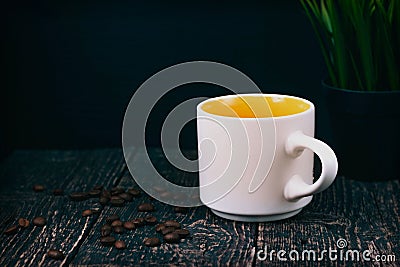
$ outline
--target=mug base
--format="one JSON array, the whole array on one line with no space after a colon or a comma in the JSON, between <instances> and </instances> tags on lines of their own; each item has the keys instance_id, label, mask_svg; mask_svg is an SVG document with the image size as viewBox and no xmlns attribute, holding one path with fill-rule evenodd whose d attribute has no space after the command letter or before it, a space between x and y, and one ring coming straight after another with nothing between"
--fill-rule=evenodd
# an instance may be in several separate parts
<instances>
[{"instance_id":1,"label":"mug base","mask_svg":"<svg viewBox=\"0 0 400 267\"><path fill-rule=\"evenodd\" d=\"M236 221L249 222L268 222L286 219L296 215L303 209L302 208L289 212L280 214L266 215L242 215L227 213L211 209L212 212L216 215L223 218Z\"/></svg>"}]
</instances>

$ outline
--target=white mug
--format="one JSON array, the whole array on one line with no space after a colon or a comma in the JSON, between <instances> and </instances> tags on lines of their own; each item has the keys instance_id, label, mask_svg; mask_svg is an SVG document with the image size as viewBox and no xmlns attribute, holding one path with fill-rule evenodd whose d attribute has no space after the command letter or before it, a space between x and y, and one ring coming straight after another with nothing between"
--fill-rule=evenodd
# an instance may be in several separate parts
<instances>
[{"instance_id":1,"label":"white mug","mask_svg":"<svg viewBox=\"0 0 400 267\"><path fill-rule=\"evenodd\" d=\"M199 161L199 175L200 197L202 203L209 207L213 213L221 217L233 220L254 222L261 221L272 221L288 218L295 215L312 200L312 195L322 191L329 187L335 179L338 166L336 155L329 146L314 138L314 117L315 109L312 103L304 99L292 96L272 94L243 94L225 96L209 99L202 102L197 106L197 118ZM318 155L322 164L321 174L317 181L313 183L313 152ZM240 107L230 106L235 102L242 101L254 116L239 114Z\"/></svg>"}]
</instances>

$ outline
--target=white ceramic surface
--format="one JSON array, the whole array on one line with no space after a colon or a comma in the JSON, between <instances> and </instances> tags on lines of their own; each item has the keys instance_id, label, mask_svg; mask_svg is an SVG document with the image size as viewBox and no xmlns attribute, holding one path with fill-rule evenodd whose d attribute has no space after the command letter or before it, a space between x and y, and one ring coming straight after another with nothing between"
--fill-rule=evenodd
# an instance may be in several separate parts
<instances>
[{"instance_id":1,"label":"white ceramic surface","mask_svg":"<svg viewBox=\"0 0 400 267\"><path fill-rule=\"evenodd\" d=\"M197 125L198 131L200 200L216 214L225 218L244 221L267 221L283 219L295 215L312 200L312 195L322 191L329 187L335 178L338 166L336 156L330 147L324 143L314 138L314 105L309 101L297 97L273 94L246 94L250 96L268 96L276 99L285 98L296 98L308 104L309 108L303 112L291 115L271 118L242 118L221 116L205 112L201 107L204 103L217 99L235 98L237 95L219 97L206 100L197 106ZM319 156L322 164L321 177L313 184L313 152Z\"/></svg>"}]
</instances>

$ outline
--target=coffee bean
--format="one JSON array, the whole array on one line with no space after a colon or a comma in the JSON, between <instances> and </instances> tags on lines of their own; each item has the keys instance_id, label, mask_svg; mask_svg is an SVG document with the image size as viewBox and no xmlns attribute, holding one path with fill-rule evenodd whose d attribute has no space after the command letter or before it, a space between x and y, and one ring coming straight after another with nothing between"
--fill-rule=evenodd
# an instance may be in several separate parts
<instances>
[{"instance_id":1,"label":"coffee bean","mask_svg":"<svg viewBox=\"0 0 400 267\"><path fill-rule=\"evenodd\" d=\"M45 187L43 185L37 184L33 186L33 190L36 192L41 192L45 190Z\"/></svg>"},{"instance_id":2,"label":"coffee bean","mask_svg":"<svg viewBox=\"0 0 400 267\"><path fill-rule=\"evenodd\" d=\"M131 188L126 191L134 197L136 197L140 196L140 192L139 190L134 188Z\"/></svg>"},{"instance_id":3,"label":"coffee bean","mask_svg":"<svg viewBox=\"0 0 400 267\"><path fill-rule=\"evenodd\" d=\"M114 232L118 234L124 233L125 231L125 229L121 226L117 226L113 227Z\"/></svg>"},{"instance_id":4,"label":"coffee bean","mask_svg":"<svg viewBox=\"0 0 400 267\"><path fill-rule=\"evenodd\" d=\"M119 207L124 205L125 201L125 200L117 196L112 196L110 200L110 204L113 206L117 206Z\"/></svg>"},{"instance_id":5,"label":"coffee bean","mask_svg":"<svg viewBox=\"0 0 400 267\"><path fill-rule=\"evenodd\" d=\"M105 190L104 189L101 193L101 197L111 198L111 193L109 191Z\"/></svg>"},{"instance_id":6,"label":"coffee bean","mask_svg":"<svg viewBox=\"0 0 400 267\"><path fill-rule=\"evenodd\" d=\"M101 228L101 230L112 230L112 228L110 224L104 224Z\"/></svg>"},{"instance_id":7,"label":"coffee bean","mask_svg":"<svg viewBox=\"0 0 400 267\"><path fill-rule=\"evenodd\" d=\"M128 230L132 230L136 228L135 224L131 221L128 221L123 223L123 227Z\"/></svg>"},{"instance_id":8,"label":"coffee bean","mask_svg":"<svg viewBox=\"0 0 400 267\"><path fill-rule=\"evenodd\" d=\"M34 218L32 222L33 222L33 225L41 227L45 225L46 225L47 222L45 218L41 217L37 217L35 218Z\"/></svg>"},{"instance_id":9,"label":"coffee bean","mask_svg":"<svg viewBox=\"0 0 400 267\"><path fill-rule=\"evenodd\" d=\"M16 233L18 229L18 227L14 225L8 228L4 231L4 234L10 235Z\"/></svg>"},{"instance_id":10,"label":"coffee bean","mask_svg":"<svg viewBox=\"0 0 400 267\"><path fill-rule=\"evenodd\" d=\"M91 197L99 197L101 194L101 190L96 190L94 189L90 191L89 190L88 195Z\"/></svg>"},{"instance_id":11,"label":"coffee bean","mask_svg":"<svg viewBox=\"0 0 400 267\"><path fill-rule=\"evenodd\" d=\"M101 235L102 237L109 236L111 233L111 229L109 230L101 230Z\"/></svg>"},{"instance_id":12,"label":"coffee bean","mask_svg":"<svg viewBox=\"0 0 400 267\"><path fill-rule=\"evenodd\" d=\"M88 194L85 192L74 192L69 195L70 199L74 201L82 201L88 199Z\"/></svg>"},{"instance_id":13,"label":"coffee bean","mask_svg":"<svg viewBox=\"0 0 400 267\"><path fill-rule=\"evenodd\" d=\"M113 221L118 220L121 218L117 215L115 214L113 215L112 215L106 218L106 222L111 224Z\"/></svg>"},{"instance_id":14,"label":"coffee bean","mask_svg":"<svg viewBox=\"0 0 400 267\"><path fill-rule=\"evenodd\" d=\"M165 227L165 228L161 230L161 233L164 235L174 232L176 229L173 227Z\"/></svg>"},{"instance_id":15,"label":"coffee bean","mask_svg":"<svg viewBox=\"0 0 400 267\"><path fill-rule=\"evenodd\" d=\"M149 216L145 217L145 219L146 223L151 224L155 224L157 222L157 218L153 216Z\"/></svg>"},{"instance_id":16,"label":"coffee bean","mask_svg":"<svg viewBox=\"0 0 400 267\"><path fill-rule=\"evenodd\" d=\"M126 201L130 202L131 201L133 200L133 195L129 194L130 193L122 192L124 193L120 193L118 196Z\"/></svg>"},{"instance_id":17,"label":"coffee bean","mask_svg":"<svg viewBox=\"0 0 400 267\"><path fill-rule=\"evenodd\" d=\"M169 221L164 222L165 226L168 227L180 228L181 227L179 223L175 221L171 220L167 220Z\"/></svg>"},{"instance_id":18,"label":"coffee bean","mask_svg":"<svg viewBox=\"0 0 400 267\"><path fill-rule=\"evenodd\" d=\"M112 227L121 226L123 225L122 221L118 220L116 220L112 222L111 225Z\"/></svg>"},{"instance_id":19,"label":"coffee bean","mask_svg":"<svg viewBox=\"0 0 400 267\"><path fill-rule=\"evenodd\" d=\"M53 195L58 196L60 196L64 194L64 190L62 189L56 188L58 189L54 189L53 191Z\"/></svg>"},{"instance_id":20,"label":"coffee bean","mask_svg":"<svg viewBox=\"0 0 400 267\"><path fill-rule=\"evenodd\" d=\"M88 209L86 211L85 209L82 213L82 216L85 217L92 215L92 210Z\"/></svg>"},{"instance_id":21,"label":"coffee bean","mask_svg":"<svg viewBox=\"0 0 400 267\"><path fill-rule=\"evenodd\" d=\"M189 235L191 233L186 229L177 229L172 233L175 233L179 235L181 239L182 238L183 238Z\"/></svg>"},{"instance_id":22,"label":"coffee bean","mask_svg":"<svg viewBox=\"0 0 400 267\"><path fill-rule=\"evenodd\" d=\"M111 191L110 190L112 196L114 195L118 195L126 191L122 188L120 187L114 187L116 188L112 188Z\"/></svg>"},{"instance_id":23,"label":"coffee bean","mask_svg":"<svg viewBox=\"0 0 400 267\"><path fill-rule=\"evenodd\" d=\"M111 234L112 228L109 224L106 224L102 226L101 229L101 235L102 237L107 236L109 236Z\"/></svg>"},{"instance_id":24,"label":"coffee bean","mask_svg":"<svg viewBox=\"0 0 400 267\"><path fill-rule=\"evenodd\" d=\"M145 246L152 247L159 246L161 243L160 239L156 237L152 237L150 238L145 238L143 242Z\"/></svg>"},{"instance_id":25,"label":"coffee bean","mask_svg":"<svg viewBox=\"0 0 400 267\"><path fill-rule=\"evenodd\" d=\"M138 207L138 211L143 212L149 212L154 211L154 206L150 203L142 203L144 204L140 204Z\"/></svg>"},{"instance_id":26,"label":"coffee bean","mask_svg":"<svg viewBox=\"0 0 400 267\"><path fill-rule=\"evenodd\" d=\"M95 185L92 190L101 190L99 191L103 190L104 186L102 185Z\"/></svg>"},{"instance_id":27,"label":"coffee bean","mask_svg":"<svg viewBox=\"0 0 400 267\"><path fill-rule=\"evenodd\" d=\"M171 232L173 233L169 233L165 235L164 236L164 240L168 243L179 243L180 239L180 237L177 233Z\"/></svg>"},{"instance_id":28,"label":"coffee bean","mask_svg":"<svg viewBox=\"0 0 400 267\"><path fill-rule=\"evenodd\" d=\"M18 221L18 225L23 228L27 228L28 227L30 223L28 222L30 221L24 218L19 218Z\"/></svg>"},{"instance_id":29,"label":"coffee bean","mask_svg":"<svg viewBox=\"0 0 400 267\"><path fill-rule=\"evenodd\" d=\"M145 220L142 218L137 218L131 221L136 225L134 226L138 227L143 226L145 224Z\"/></svg>"},{"instance_id":30,"label":"coffee bean","mask_svg":"<svg viewBox=\"0 0 400 267\"><path fill-rule=\"evenodd\" d=\"M180 207L176 206L175 208L174 206L174 212L177 213L186 213L188 209L189 208L184 207Z\"/></svg>"},{"instance_id":31,"label":"coffee bean","mask_svg":"<svg viewBox=\"0 0 400 267\"><path fill-rule=\"evenodd\" d=\"M102 195L99 199L100 204L102 205L106 205L110 200L110 198L103 196Z\"/></svg>"},{"instance_id":32,"label":"coffee bean","mask_svg":"<svg viewBox=\"0 0 400 267\"><path fill-rule=\"evenodd\" d=\"M126 244L125 242L121 240L117 240L114 245L117 249L124 249L126 248Z\"/></svg>"},{"instance_id":33,"label":"coffee bean","mask_svg":"<svg viewBox=\"0 0 400 267\"><path fill-rule=\"evenodd\" d=\"M62 252L58 250L50 249L47 254L49 257L56 260L60 260L64 258L65 257L63 253Z\"/></svg>"},{"instance_id":34,"label":"coffee bean","mask_svg":"<svg viewBox=\"0 0 400 267\"><path fill-rule=\"evenodd\" d=\"M161 224L157 224L155 227L156 232L160 232L167 227L162 223Z\"/></svg>"},{"instance_id":35,"label":"coffee bean","mask_svg":"<svg viewBox=\"0 0 400 267\"><path fill-rule=\"evenodd\" d=\"M110 246L114 245L114 244L116 240L114 237L110 236L103 236L105 237L101 237L100 240L101 243L106 246Z\"/></svg>"}]
</instances>

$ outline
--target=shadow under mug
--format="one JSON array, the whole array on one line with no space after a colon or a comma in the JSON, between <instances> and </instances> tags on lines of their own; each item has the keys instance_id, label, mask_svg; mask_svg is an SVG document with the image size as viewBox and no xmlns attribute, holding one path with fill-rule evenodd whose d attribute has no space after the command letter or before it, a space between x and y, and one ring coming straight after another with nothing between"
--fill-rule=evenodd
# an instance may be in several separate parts
<instances>
[{"instance_id":1,"label":"shadow under mug","mask_svg":"<svg viewBox=\"0 0 400 267\"><path fill-rule=\"evenodd\" d=\"M202 102L197 107L197 115L200 200L218 216L232 220L258 222L284 219L295 215L312 200L312 195L322 191L330 186L336 177L338 166L335 154L329 146L314 138L315 110L314 106L310 101L292 96L273 94L241 94L212 98ZM318 155L322 164L322 170L319 178L313 183L313 162L314 152Z\"/></svg>"}]
</instances>

